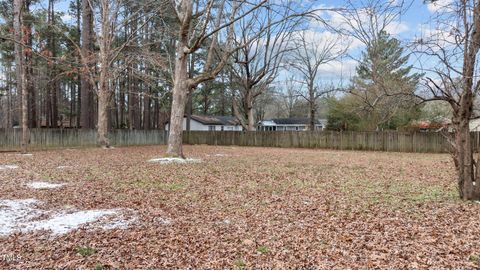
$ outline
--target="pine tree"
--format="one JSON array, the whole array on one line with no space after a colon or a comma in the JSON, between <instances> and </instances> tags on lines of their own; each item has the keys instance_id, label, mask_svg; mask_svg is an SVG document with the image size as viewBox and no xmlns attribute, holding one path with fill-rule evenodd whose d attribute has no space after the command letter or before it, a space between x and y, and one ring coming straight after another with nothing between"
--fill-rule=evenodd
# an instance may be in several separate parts
<instances>
[{"instance_id":1,"label":"pine tree","mask_svg":"<svg viewBox=\"0 0 480 270\"><path fill-rule=\"evenodd\" d=\"M418 83L423 74L412 73L412 66L408 64L409 56L404 54L404 50L398 40L382 30L378 37L362 54L362 58L359 65L356 69L357 74L353 80L354 87L351 93L356 96L357 102L361 116L369 121L365 124L365 128L370 129L391 128L395 128L409 121L409 117L399 116L399 114L411 114L415 101L413 97ZM397 121L396 125L392 125L392 119L404 119L403 123Z\"/></svg>"}]
</instances>

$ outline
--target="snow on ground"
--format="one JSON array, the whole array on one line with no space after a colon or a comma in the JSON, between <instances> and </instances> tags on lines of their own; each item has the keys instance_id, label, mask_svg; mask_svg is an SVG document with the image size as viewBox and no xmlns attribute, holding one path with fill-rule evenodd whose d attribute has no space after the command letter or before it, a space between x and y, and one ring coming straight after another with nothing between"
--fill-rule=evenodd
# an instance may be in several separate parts
<instances>
[{"instance_id":1,"label":"snow on ground","mask_svg":"<svg viewBox=\"0 0 480 270\"><path fill-rule=\"evenodd\" d=\"M53 234L64 234L74 229L79 227L84 224L96 221L102 217L117 214L118 210L88 210L84 211L80 211L67 214L61 213L51 217L50 219L37 221L31 223L26 226L27 231L40 230L51 230Z\"/></svg>"},{"instance_id":2,"label":"snow on ground","mask_svg":"<svg viewBox=\"0 0 480 270\"><path fill-rule=\"evenodd\" d=\"M20 168L16 165L0 165L0 170L15 169Z\"/></svg>"},{"instance_id":3,"label":"snow on ground","mask_svg":"<svg viewBox=\"0 0 480 270\"><path fill-rule=\"evenodd\" d=\"M122 218L122 209L101 209L77 211L71 211L61 210L59 211L38 209L38 205L42 203L34 199L25 199L23 200L0 200L0 236L7 236L15 232L27 232L39 230L48 230L55 235L64 234L70 231L78 228L84 225L88 225L91 228L113 229L118 228L125 228L134 221ZM113 217L108 220L107 217Z\"/></svg>"},{"instance_id":4,"label":"snow on ground","mask_svg":"<svg viewBox=\"0 0 480 270\"><path fill-rule=\"evenodd\" d=\"M180 158L167 157L163 158L158 158L150 159L149 162L164 164L173 163L200 163L201 161L200 159L186 158L187 159Z\"/></svg>"},{"instance_id":5,"label":"snow on ground","mask_svg":"<svg viewBox=\"0 0 480 270\"><path fill-rule=\"evenodd\" d=\"M62 169L71 168L71 166L58 166L57 169Z\"/></svg>"},{"instance_id":6,"label":"snow on ground","mask_svg":"<svg viewBox=\"0 0 480 270\"><path fill-rule=\"evenodd\" d=\"M209 156L222 157L228 157L232 155L220 153L216 153L218 154L214 154L212 155L208 154L205 156Z\"/></svg>"},{"instance_id":7,"label":"snow on ground","mask_svg":"<svg viewBox=\"0 0 480 270\"><path fill-rule=\"evenodd\" d=\"M66 184L62 184L64 183L58 184L52 183L40 181L34 181L36 182L31 182L27 184L28 187L34 189L52 189L59 188L65 185Z\"/></svg>"}]
</instances>

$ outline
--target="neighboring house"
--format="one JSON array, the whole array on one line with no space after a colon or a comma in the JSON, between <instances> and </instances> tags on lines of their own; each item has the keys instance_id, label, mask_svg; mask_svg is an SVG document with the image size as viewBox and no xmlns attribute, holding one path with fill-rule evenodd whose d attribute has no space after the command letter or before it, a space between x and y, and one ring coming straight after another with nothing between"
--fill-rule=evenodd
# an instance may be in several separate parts
<instances>
[{"instance_id":1,"label":"neighboring house","mask_svg":"<svg viewBox=\"0 0 480 270\"><path fill-rule=\"evenodd\" d=\"M275 118L277 119L272 119L260 121L257 128L258 131L304 131L309 129L310 122L310 118ZM315 130L324 130L327 125L327 119L316 119Z\"/></svg>"},{"instance_id":2,"label":"neighboring house","mask_svg":"<svg viewBox=\"0 0 480 270\"><path fill-rule=\"evenodd\" d=\"M415 120L411 121L409 125L408 125L403 129L411 131L430 132L448 131L451 132L452 130L451 124L451 120L449 118L443 117L439 116L441 117L437 117L432 120Z\"/></svg>"},{"instance_id":3,"label":"neighboring house","mask_svg":"<svg viewBox=\"0 0 480 270\"><path fill-rule=\"evenodd\" d=\"M478 118L474 118L470 120L469 125L470 131L480 132L480 117L476 117Z\"/></svg>"},{"instance_id":4,"label":"neighboring house","mask_svg":"<svg viewBox=\"0 0 480 270\"><path fill-rule=\"evenodd\" d=\"M242 131L242 127L239 122L235 117L231 116L210 116L196 115L192 115L190 123L190 130L193 131ZM183 130L186 130L187 117L184 117L183 124ZM165 130L169 130L169 122L165 126Z\"/></svg>"}]
</instances>

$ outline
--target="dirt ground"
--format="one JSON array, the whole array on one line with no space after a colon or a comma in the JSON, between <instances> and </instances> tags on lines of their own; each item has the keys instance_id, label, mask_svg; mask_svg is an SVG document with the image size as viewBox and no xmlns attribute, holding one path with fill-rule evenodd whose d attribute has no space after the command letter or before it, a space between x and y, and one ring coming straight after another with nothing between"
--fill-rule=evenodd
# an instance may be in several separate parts
<instances>
[{"instance_id":1,"label":"dirt ground","mask_svg":"<svg viewBox=\"0 0 480 270\"><path fill-rule=\"evenodd\" d=\"M147 146L110 149L70 149L54 151L34 152L32 156L24 156L13 153L0 153L0 165L17 165L18 168L0 170L0 199L37 199L44 210L74 208L81 210L106 209L126 209L134 221L125 228L108 229L84 227L56 236L45 230L15 233L0 237L0 269L7 269L476 269L480 261L480 204L460 201L457 197L453 164L448 155L263 148L196 146L185 146L185 154L202 162L178 164L174 163L162 164L147 161L162 156L166 150L164 146ZM33 180L67 184L57 189L32 189L26 185Z\"/></svg>"}]
</instances>

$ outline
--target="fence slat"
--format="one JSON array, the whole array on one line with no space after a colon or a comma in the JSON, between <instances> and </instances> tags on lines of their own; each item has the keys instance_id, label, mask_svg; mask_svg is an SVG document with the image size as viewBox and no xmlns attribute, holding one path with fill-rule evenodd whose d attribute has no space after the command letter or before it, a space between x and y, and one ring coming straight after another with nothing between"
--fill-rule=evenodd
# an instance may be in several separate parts
<instances>
[{"instance_id":1,"label":"fence slat","mask_svg":"<svg viewBox=\"0 0 480 270\"><path fill-rule=\"evenodd\" d=\"M306 131L281 131L259 132L217 131L192 131L184 133L183 141L187 144L228 145L277 147L290 148L294 147L303 148L316 148L352 150L392 151L399 152L421 152L444 153L451 151L451 147L445 135L440 133L404 132L394 132L390 131L380 132L356 132L316 131L312 132ZM92 130L60 129L31 129L29 133L29 143L28 148L32 150L39 150L55 148L84 147L96 146L96 132ZM114 130L109 133L109 138L112 145L117 146L142 145L159 145L166 144L168 136L166 131L160 130ZM0 129L0 151L18 151L20 146L21 129ZM471 132L473 149L477 150L480 144L480 132Z\"/></svg>"}]
</instances>

